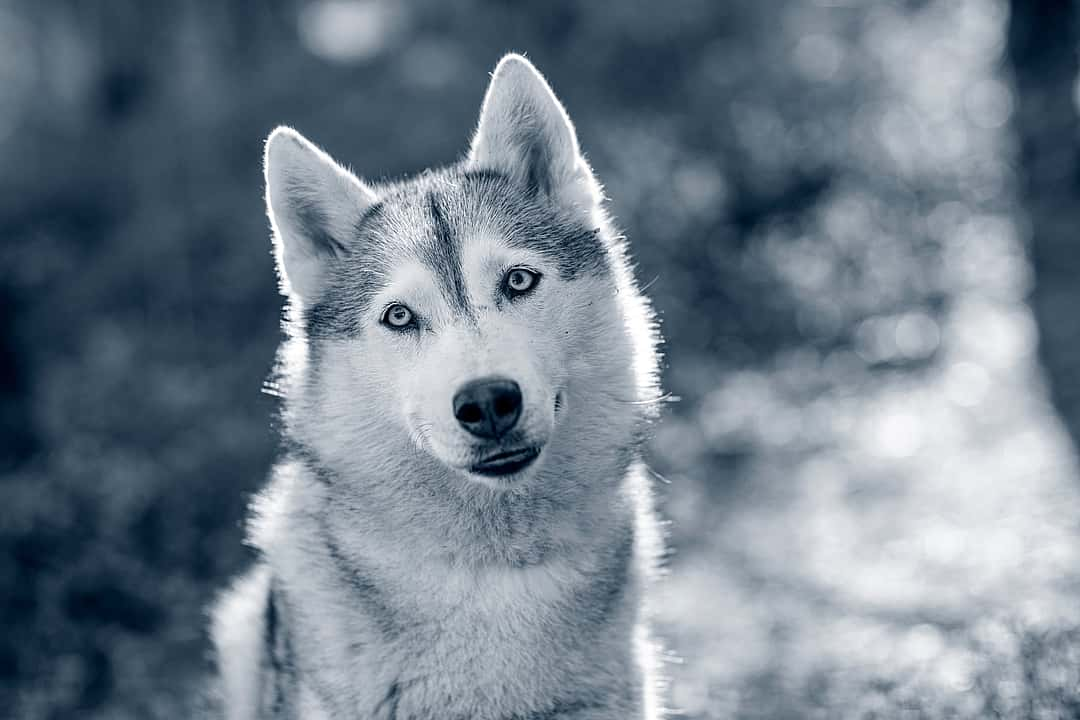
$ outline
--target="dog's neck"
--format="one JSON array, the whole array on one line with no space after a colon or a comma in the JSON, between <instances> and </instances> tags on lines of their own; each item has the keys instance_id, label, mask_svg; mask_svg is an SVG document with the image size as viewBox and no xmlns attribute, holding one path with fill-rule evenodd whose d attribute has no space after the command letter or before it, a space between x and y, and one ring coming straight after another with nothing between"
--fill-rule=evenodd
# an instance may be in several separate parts
<instances>
[{"instance_id":1,"label":"dog's neck","mask_svg":"<svg viewBox=\"0 0 1080 720\"><path fill-rule=\"evenodd\" d=\"M356 471L344 472L325 463L311 447L292 442L285 462L295 464L307 480L308 514L317 519L325 541L356 562L377 562L389 547L405 557L428 560L454 567L494 567L527 568L602 542L631 521L621 482L628 472L631 457L595 458L575 481L556 488L545 486L543 473L517 489L493 490L451 471L422 467L390 477L359 476ZM550 469L565 481L567 474L556 467Z\"/></svg>"}]
</instances>

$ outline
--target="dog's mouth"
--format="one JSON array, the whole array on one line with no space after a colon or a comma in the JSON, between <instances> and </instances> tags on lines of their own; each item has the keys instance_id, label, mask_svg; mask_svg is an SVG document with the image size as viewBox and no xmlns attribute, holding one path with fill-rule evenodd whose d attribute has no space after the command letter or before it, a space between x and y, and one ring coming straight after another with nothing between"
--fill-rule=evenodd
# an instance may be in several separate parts
<instances>
[{"instance_id":1,"label":"dog's mouth","mask_svg":"<svg viewBox=\"0 0 1080 720\"><path fill-rule=\"evenodd\" d=\"M490 455L475 463L469 468L471 472L490 477L501 477L515 474L522 471L534 462L540 454L541 450L539 447L524 448L500 452Z\"/></svg>"}]
</instances>

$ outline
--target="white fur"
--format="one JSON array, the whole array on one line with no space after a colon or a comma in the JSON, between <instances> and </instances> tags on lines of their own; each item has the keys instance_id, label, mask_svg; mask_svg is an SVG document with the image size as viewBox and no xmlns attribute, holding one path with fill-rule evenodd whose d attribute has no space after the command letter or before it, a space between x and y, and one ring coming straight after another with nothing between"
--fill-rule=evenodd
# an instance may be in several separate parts
<instances>
[{"instance_id":1,"label":"white fur","mask_svg":"<svg viewBox=\"0 0 1080 720\"><path fill-rule=\"evenodd\" d=\"M259 675L252 670L260 665L261 637L250 630L261 625L270 576L269 567L259 567L237 581L213 611L211 633L215 640L222 681L220 689L222 700L228 703L230 720L254 720L258 717L256 704L259 693Z\"/></svg>"}]
</instances>

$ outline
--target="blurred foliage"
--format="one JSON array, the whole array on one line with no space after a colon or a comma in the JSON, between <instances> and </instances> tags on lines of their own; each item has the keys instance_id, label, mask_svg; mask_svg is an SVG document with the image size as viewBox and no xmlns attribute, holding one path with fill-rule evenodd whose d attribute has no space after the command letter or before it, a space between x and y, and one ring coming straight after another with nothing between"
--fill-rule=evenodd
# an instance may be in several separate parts
<instances>
[{"instance_id":1,"label":"blurred foliage","mask_svg":"<svg viewBox=\"0 0 1080 720\"><path fill-rule=\"evenodd\" d=\"M624 3L341 0L153 3L0 2L0 705L21 718L187 717L207 670L204 608L248 558L240 542L244 504L273 459L272 401L258 393L279 337L277 298L261 193L260 142L277 123L292 124L365 176L397 176L452 161L465 150L490 69L505 50L527 51L566 102L662 316L667 345L666 386L682 398L658 433L653 449L675 551L660 603L661 629L673 649L671 702L692 718L1076 717L1080 694L1078 485L1073 449L1051 406L1036 358L1038 328L1026 300L1043 289L1029 261L1031 219L1019 206L1016 92L1007 63L1008 8L999 0ZM1060 303L1038 319L1068 321ZM1024 126L1024 138L1041 138L1039 121ZM1060 346L1077 353L1080 341L1066 333ZM1074 183L1056 207L1076 202Z\"/></svg>"}]
</instances>

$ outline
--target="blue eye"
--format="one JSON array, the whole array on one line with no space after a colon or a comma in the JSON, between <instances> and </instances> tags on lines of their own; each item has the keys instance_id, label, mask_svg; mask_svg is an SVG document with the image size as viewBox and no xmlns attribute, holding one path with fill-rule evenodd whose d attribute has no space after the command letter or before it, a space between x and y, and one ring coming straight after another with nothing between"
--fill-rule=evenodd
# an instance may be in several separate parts
<instances>
[{"instance_id":1,"label":"blue eye","mask_svg":"<svg viewBox=\"0 0 1080 720\"><path fill-rule=\"evenodd\" d=\"M539 273L525 268L517 267L509 270L506 274L503 281L503 286L505 294L511 298L524 295L534 290L541 277Z\"/></svg>"},{"instance_id":2,"label":"blue eye","mask_svg":"<svg viewBox=\"0 0 1080 720\"><path fill-rule=\"evenodd\" d=\"M414 313L405 305L398 303L394 303L386 308L381 319L382 323L394 329L403 329L413 324L415 320Z\"/></svg>"}]
</instances>

